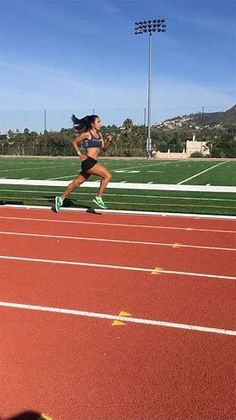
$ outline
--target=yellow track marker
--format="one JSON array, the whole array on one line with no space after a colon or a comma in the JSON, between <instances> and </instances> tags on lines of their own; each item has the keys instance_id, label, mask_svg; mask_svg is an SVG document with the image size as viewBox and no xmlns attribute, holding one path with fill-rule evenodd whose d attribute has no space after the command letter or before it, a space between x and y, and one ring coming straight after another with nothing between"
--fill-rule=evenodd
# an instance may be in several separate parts
<instances>
[{"instance_id":1,"label":"yellow track marker","mask_svg":"<svg viewBox=\"0 0 236 420\"><path fill-rule=\"evenodd\" d=\"M179 243L175 243L171 246L174 248L181 248L182 246L183 245Z\"/></svg>"},{"instance_id":2,"label":"yellow track marker","mask_svg":"<svg viewBox=\"0 0 236 420\"><path fill-rule=\"evenodd\" d=\"M156 275L160 275L163 269L163 268L156 267L151 273L152 274Z\"/></svg>"},{"instance_id":3,"label":"yellow track marker","mask_svg":"<svg viewBox=\"0 0 236 420\"><path fill-rule=\"evenodd\" d=\"M38 420L52 420L52 418L47 415L43 413L42 412Z\"/></svg>"},{"instance_id":4,"label":"yellow track marker","mask_svg":"<svg viewBox=\"0 0 236 420\"><path fill-rule=\"evenodd\" d=\"M113 326L122 326L126 325L126 324L120 321L117 320L113 322L112 325Z\"/></svg>"},{"instance_id":5,"label":"yellow track marker","mask_svg":"<svg viewBox=\"0 0 236 420\"><path fill-rule=\"evenodd\" d=\"M119 314L119 316L121 316L128 317L133 315L124 311L121 311Z\"/></svg>"},{"instance_id":6,"label":"yellow track marker","mask_svg":"<svg viewBox=\"0 0 236 420\"><path fill-rule=\"evenodd\" d=\"M116 321L113 321L112 326L121 326L126 325L125 323L118 320L114 320ZM124 311L121 311L118 316L121 317L128 317L133 315L129 313Z\"/></svg>"}]
</instances>

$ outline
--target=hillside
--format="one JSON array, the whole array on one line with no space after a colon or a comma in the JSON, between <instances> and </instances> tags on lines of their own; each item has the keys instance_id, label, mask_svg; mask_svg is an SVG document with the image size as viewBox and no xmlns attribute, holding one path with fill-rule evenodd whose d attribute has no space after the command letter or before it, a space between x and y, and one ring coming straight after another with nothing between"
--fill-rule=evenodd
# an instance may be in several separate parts
<instances>
[{"instance_id":1,"label":"hillside","mask_svg":"<svg viewBox=\"0 0 236 420\"><path fill-rule=\"evenodd\" d=\"M195 121L197 125L201 125L204 126L208 125L212 126L219 125L225 126L223 125L236 125L236 105L233 106L233 107L228 110L224 112L205 113L199 114L195 114L193 118L193 121Z\"/></svg>"},{"instance_id":2,"label":"hillside","mask_svg":"<svg viewBox=\"0 0 236 420\"><path fill-rule=\"evenodd\" d=\"M207 127L212 128L217 127L221 128L228 127L236 127L236 104L234 106L227 110L223 112L203 113L191 114L166 120L157 125L159 127L173 129L183 127Z\"/></svg>"}]
</instances>

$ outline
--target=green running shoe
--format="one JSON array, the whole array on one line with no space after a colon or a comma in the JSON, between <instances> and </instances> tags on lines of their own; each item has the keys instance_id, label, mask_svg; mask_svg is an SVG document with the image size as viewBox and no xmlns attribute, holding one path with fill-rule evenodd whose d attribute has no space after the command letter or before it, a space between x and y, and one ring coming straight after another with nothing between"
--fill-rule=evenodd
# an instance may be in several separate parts
<instances>
[{"instance_id":1,"label":"green running shoe","mask_svg":"<svg viewBox=\"0 0 236 420\"><path fill-rule=\"evenodd\" d=\"M60 211L60 207L62 206L63 202L63 201L60 196L56 196L54 200L54 208L57 213Z\"/></svg>"},{"instance_id":2,"label":"green running shoe","mask_svg":"<svg viewBox=\"0 0 236 420\"><path fill-rule=\"evenodd\" d=\"M105 209L107 209L107 207L104 203L102 199L103 198L98 197L97 195L93 200L93 202L97 204L100 208Z\"/></svg>"}]
</instances>

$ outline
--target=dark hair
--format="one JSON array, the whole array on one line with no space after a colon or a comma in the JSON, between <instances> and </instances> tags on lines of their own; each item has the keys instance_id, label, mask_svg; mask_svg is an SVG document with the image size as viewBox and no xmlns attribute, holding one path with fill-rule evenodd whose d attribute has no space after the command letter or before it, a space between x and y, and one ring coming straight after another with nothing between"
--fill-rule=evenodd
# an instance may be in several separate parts
<instances>
[{"instance_id":1,"label":"dark hair","mask_svg":"<svg viewBox=\"0 0 236 420\"><path fill-rule=\"evenodd\" d=\"M71 118L73 123L74 128L78 131L79 131L83 129L86 130L84 131L92 129L92 123L94 123L96 118L100 118L96 115L88 115L84 117L81 119L79 119L73 114Z\"/></svg>"}]
</instances>

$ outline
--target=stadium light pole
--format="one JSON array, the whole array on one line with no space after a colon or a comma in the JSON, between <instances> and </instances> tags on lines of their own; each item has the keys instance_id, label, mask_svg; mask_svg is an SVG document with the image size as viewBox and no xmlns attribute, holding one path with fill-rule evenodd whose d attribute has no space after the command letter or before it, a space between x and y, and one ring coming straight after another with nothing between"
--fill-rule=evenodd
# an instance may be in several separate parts
<instances>
[{"instance_id":1,"label":"stadium light pole","mask_svg":"<svg viewBox=\"0 0 236 420\"><path fill-rule=\"evenodd\" d=\"M157 19L153 20L146 20L135 22L135 35L148 34L149 41L148 56L148 127L147 146L146 146L148 158L151 158L152 154L152 150L151 129L151 80L152 70L151 72L152 63L151 58L152 60L152 34L155 32L166 32L166 23L165 19Z\"/></svg>"}]
</instances>

